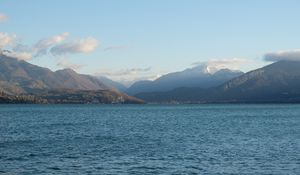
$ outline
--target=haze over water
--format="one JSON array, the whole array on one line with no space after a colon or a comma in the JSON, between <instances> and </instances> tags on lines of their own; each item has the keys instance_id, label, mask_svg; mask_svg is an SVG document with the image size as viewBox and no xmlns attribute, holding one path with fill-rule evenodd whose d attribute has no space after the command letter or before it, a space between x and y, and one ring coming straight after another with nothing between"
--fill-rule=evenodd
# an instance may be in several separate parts
<instances>
[{"instance_id":1,"label":"haze over water","mask_svg":"<svg viewBox=\"0 0 300 175\"><path fill-rule=\"evenodd\" d=\"M152 174L300 174L300 105L159 105L68 105L0 105L0 174Z\"/></svg>"}]
</instances>

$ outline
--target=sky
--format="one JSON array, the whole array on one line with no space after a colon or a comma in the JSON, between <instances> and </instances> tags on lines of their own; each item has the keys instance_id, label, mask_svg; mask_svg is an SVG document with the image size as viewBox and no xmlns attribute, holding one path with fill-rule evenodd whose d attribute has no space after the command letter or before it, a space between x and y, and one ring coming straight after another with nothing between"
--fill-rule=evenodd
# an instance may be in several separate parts
<instances>
[{"instance_id":1,"label":"sky","mask_svg":"<svg viewBox=\"0 0 300 175\"><path fill-rule=\"evenodd\" d=\"M54 0L50 1L30 0L0 0L0 50L9 50L8 54L30 62L30 63L56 70L70 67L80 73L96 75L104 75L115 80L129 84L140 79L154 79L165 73L183 70L203 63L221 67L227 67L233 69L239 69L246 72L266 65L273 61L279 60L284 56L292 56L297 57L299 53L300 29L300 0L253 0L249 1L231 0L222 1L218 0L86 0Z\"/></svg>"}]
</instances>

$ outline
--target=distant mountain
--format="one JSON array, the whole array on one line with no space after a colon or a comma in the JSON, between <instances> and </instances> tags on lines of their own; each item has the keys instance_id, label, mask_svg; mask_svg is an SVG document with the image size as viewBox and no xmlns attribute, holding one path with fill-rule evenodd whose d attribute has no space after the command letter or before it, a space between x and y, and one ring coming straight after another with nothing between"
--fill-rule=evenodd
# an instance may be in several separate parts
<instances>
[{"instance_id":1,"label":"distant mountain","mask_svg":"<svg viewBox=\"0 0 300 175\"><path fill-rule=\"evenodd\" d=\"M124 85L123 84L112 80L108 78L103 76L98 76L100 77L96 77L107 86L111 88L115 88L120 91L122 92L126 92L126 91L128 88Z\"/></svg>"},{"instance_id":2,"label":"distant mountain","mask_svg":"<svg viewBox=\"0 0 300 175\"><path fill-rule=\"evenodd\" d=\"M116 89L106 85L97 78L92 76L79 74L70 69L59 70L54 72L49 69L30 64L28 62L5 56L0 54L0 103L3 102L8 101L16 103L26 101L30 103L45 101L49 103L50 96L57 98L54 101L52 97L52 102L66 102L64 103L72 102L73 98L77 99L77 102L88 103L97 101L100 103L115 103L119 102L121 103L134 102L138 103L142 101L135 98L130 97L117 91ZM95 98L91 97L95 94Z\"/></svg>"},{"instance_id":3,"label":"distant mountain","mask_svg":"<svg viewBox=\"0 0 300 175\"><path fill-rule=\"evenodd\" d=\"M167 92L145 93L141 93L135 96L150 102L171 102L194 103L213 103L218 102L222 103L231 102L241 102L246 103L251 102L259 102L263 103L272 102L300 102L300 61L281 61L247 73L231 80L217 87L207 89L197 88L180 88Z\"/></svg>"},{"instance_id":4,"label":"distant mountain","mask_svg":"<svg viewBox=\"0 0 300 175\"><path fill-rule=\"evenodd\" d=\"M105 90L110 88L96 78L88 75L77 74L76 72L70 69L66 69L53 72L49 69L33 65L25 61L19 60L12 58L6 56L0 55L0 83L8 87L3 90L8 93L17 93L21 92L25 93L32 92L36 92L40 90L51 89L66 89L89 90ZM12 89L9 87L15 87Z\"/></svg>"},{"instance_id":5,"label":"distant mountain","mask_svg":"<svg viewBox=\"0 0 300 175\"><path fill-rule=\"evenodd\" d=\"M132 95L144 92L160 92L167 91L182 87L192 87L207 88L217 86L231 79L239 76L243 74L241 71L234 71L227 69L223 69L218 71L214 73L209 72L208 67L200 65L196 67L184 70L185 71L170 73L165 75L153 81L139 81L133 84L126 92Z\"/></svg>"}]
</instances>

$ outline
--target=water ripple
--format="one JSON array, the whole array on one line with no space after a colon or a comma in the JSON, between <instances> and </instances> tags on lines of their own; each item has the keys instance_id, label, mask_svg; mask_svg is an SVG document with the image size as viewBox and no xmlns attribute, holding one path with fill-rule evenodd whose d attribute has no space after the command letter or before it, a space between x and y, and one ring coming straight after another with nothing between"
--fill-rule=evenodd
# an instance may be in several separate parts
<instances>
[{"instance_id":1,"label":"water ripple","mask_svg":"<svg viewBox=\"0 0 300 175\"><path fill-rule=\"evenodd\" d=\"M90 105L57 105L51 106L43 105L39 106L31 105L0 105L0 175L17 174L40 174L44 175L53 174L126 174L238 174L286 174L295 175L300 174L300 105L168 105L164 106L150 105L106 105L102 106Z\"/></svg>"}]
</instances>

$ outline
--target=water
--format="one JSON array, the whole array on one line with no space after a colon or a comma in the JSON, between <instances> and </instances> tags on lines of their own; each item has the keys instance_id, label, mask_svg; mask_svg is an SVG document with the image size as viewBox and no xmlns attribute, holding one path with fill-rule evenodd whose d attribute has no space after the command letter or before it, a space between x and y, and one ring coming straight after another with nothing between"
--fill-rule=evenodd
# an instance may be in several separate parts
<instances>
[{"instance_id":1,"label":"water","mask_svg":"<svg viewBox=\"0 0 300 175\"><path fill-rule=\"evenodd\" d=\"M1 105L0 110L0 175L25 174L153 174L267 174L300 174L300 105L175 105L171 106L145 105L107 105L103 106L85 105Z\"/></svg>"}]
</instances>

